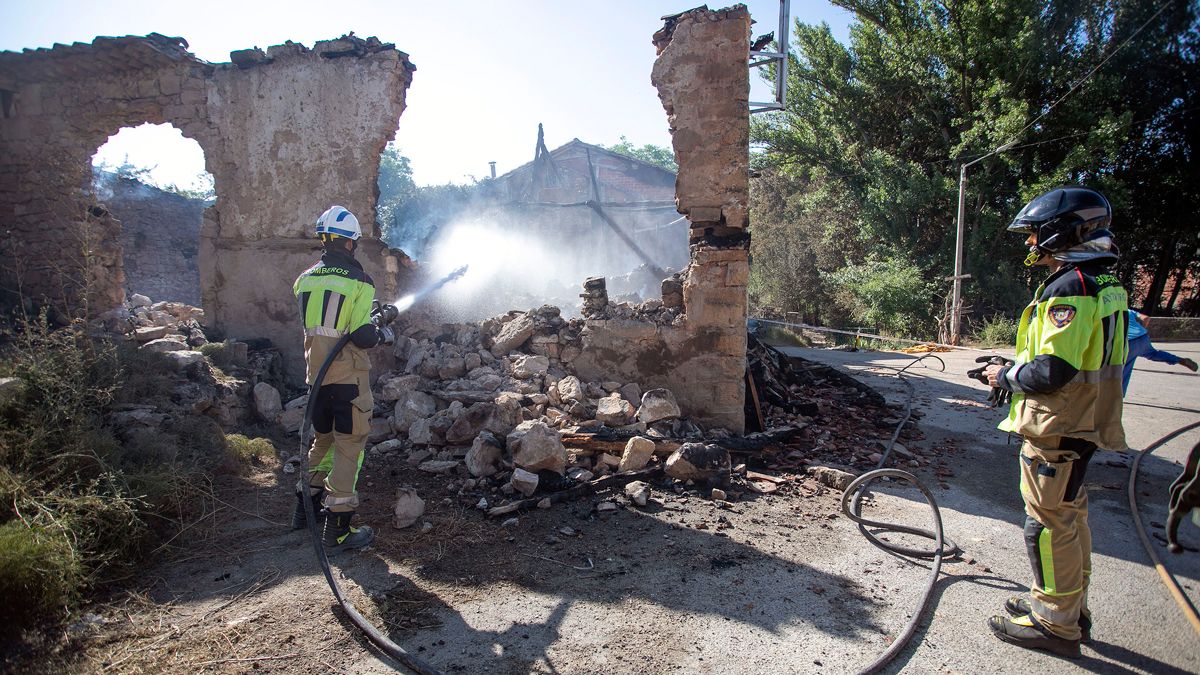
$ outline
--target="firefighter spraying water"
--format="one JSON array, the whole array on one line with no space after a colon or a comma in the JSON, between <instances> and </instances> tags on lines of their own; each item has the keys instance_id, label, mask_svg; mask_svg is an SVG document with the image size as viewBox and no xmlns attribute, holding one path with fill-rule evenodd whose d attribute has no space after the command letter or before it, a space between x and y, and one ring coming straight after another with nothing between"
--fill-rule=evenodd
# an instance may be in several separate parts
<instances>
[{"instance_id":1,"label":"firefighter spraying water","mask_svg":"<svg viewBox=\"0 0 1200 675\"><path fill-rule=\"evenodd\" d=\"M396 336L390 325L405 311L430 294L466 272L465 266L393 304L380 304L374 297L374 283L354 256L362 230L355 216L342 206L332 206L317 219L316 232L325 247L320 260L298 277L293 288L298 300L305 337L306 380L310 387L301 434L301 477L296 490L297 502L292 521L293 529L308 529L328 585L349 617L380 648L417 673L432 673L434 668L406 652L380 632L346 600L332 574L327 555L369 546L375 536L371 527L350 525L358 505L356 486L362 463L374 402L369 383L370 360L365 350L380 345L392 345ZM309 424L315 432L315 440L308 444Z\"/></svg>"}]
</instances>

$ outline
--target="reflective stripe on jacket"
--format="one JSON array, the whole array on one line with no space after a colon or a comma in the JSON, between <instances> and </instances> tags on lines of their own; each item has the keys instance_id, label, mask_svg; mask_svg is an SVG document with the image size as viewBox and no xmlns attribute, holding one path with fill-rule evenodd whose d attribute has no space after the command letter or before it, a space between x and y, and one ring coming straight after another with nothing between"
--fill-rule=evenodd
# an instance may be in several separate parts
<instances>
[{"instance_id":1,"label":"reflective stripe on jacket","mask_svg":"<svg viewBox=\"0 0 1200 675\"><path fill-rule=\"evenodd\" d=\"M1127 353L1127 295L1117 278L1095 263L1070 264L1051 275L1037 290L1033 301L1024 309L1019 324L1014 365L999 372L1000 385L1014 392L1008 417L998 428L1030 437L1064 436L1092 441L1105 449L1122 450L1127 447L1122 425L1122 373Z\"/></svg>"},{"instance_id":2,"label":"reflective stripe on jacket","mask_svg":"<svg viewBox=\"0 0 1200 675\"><path fill-rule=\"evenodd\" d=\"M293 289L298 301L305 334L306 381L311 384L322 364L338 339L361 329L374 331L370 321L370 313L375 291L371 278L365 272L360 263L348 253L326 250L318 263L301 274L294 283ZM364 348L355 341L346 345L327 371L323 384L364 383L370 368L369 358Z\"/></svg>"}]
</instances>

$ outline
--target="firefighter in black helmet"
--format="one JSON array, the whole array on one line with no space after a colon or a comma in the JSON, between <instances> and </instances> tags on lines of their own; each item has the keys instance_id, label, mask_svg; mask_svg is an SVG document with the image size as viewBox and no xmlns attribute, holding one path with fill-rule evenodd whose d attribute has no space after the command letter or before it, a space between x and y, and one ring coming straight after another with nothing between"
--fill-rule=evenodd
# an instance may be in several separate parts
<instances>
[{"instance_id":1,"label":"firefighter in black helmet","mask_svg":"<svg viewBox=\"0 0 1200 675\"><path fill-rule=\"evenodd\" d=\"M1039 196L1023 208L1007 229L1026 235L1030 250L1025 265L1049 267L1050 273L1020 317L1014 364L988 366L985 371L989 384L1012 392L1010 412L999 428L1023 436L1020 454L1020 485L1026 513L1025 538L1033 575L1029 597L1011 597L1004 607L1011 616L992 616L988 625L998 638L1023 647L1043 649L1072 658L1080 658L1080 642L1090 640L1091 616L1087 606L1088 584L1091 572L1091 535L1087 520L1087 495L1082 483L1095 448L1127 450L1122 424L1122 373L1126 355L1127 293L1109 268L1120 256L1108 227L1112 218L1109 203L1099 192L1083 187L1061 187Z\"/></svg>"}]
</instances>

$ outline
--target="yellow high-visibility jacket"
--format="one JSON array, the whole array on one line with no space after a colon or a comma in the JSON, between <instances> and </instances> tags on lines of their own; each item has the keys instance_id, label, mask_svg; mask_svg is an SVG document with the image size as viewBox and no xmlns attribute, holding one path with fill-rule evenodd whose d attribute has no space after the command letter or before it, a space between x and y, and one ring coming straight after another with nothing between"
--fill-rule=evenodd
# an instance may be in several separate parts
<instances>
[{"instance_id":1,"label":"yellow high-visibility jacket","mask_svg":"<svg viewBox=\"0 0 1200 675\"><path fill-rule=\"evenodd\" d=\"M331 365L323 381L324 385L366 382L371 364L366 350L379 343L378 331L369 319L375 290L372 280L349 252L326 250L320 261L300 275L292 287L298 300L305 336L306 382L311 385L318 371L335 344L342 337L350 333L351 339Z\"/></svg>"},{"instance_id":2,"label":"yellow high-visibility jacket","mask_svg":"<svg viewBox=\"0 0 1200 675\"><path fill-rule=\"evenodd\" d=\"M1000 386L1014 392L1008 417L998 427L1028 437L1064 436L1092 441L1104 449L1123 450L1127 448L1122 423L1122 374L1127 352L1127 293L1118 280L1099 262L1068 264L1053 274L1037 289L1033 301L1023 310L1018 329L1015 364L999 372Z\"/></svg>"}]
</instances>

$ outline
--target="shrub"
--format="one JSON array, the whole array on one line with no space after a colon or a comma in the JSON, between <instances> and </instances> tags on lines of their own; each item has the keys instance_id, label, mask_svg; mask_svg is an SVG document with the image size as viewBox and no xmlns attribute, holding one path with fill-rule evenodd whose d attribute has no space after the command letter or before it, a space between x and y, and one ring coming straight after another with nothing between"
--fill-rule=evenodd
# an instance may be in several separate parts
<instances>
[{"instance_id":1,"label":"shrub","mask_svg":"<svg viewBox=\"0 0 1200 675\"><path fill-rule=\"evenodd\" d=\"M238 464L244 466L261 464L265 458L274 457L276 451L272 442L265 438L256 438L252 439L240 434L231 434L224 436L229 454Z\"/></svg>"},{"instance_id":2,"label":"shrub","mask_svg":"<svg viewBox=\"0 0 1200 675\"><path fill-rule=\"evenodd\" d=\"M188 513L180 508L193 492L189 486L200 445L213 438L193 431L190 415L175 421L181 438L170 432L153 439L131 435L122 443L104 423L114 404L125 402L167 402L175 384L161 358L90 336L78 325L53 331L43 318L22 325L0 361L0 374L20 377L24 384L21 394L0 412L0 597L29 599L2 610L22 613L22 621L0 621L0 633L14 632L34 621L64 617L71 604L95 586L128 577L178 516Z\"/></svg>"},{"instance_id":3,"label":"shrub","mask_svg":"<svg viewBox=\"0 0 1200 675\"><path fill-rule=\"evenodd\" d=\"M228 342L211 342L200 346L198 350L210 360L213 365L225 371L229 371L234 367L243 367L247 365L242 353L238 351Z\"/></svg>"},{"instance_id":4,"label":"shrub","mask_svg":"<svg viewBox=\"0 0 1200 675\"><path fill-rule=\"evenodd\" d=\"M1015 344L1018 330L1018 321L1005 316L997 314L984 320L975 333L975 340L983 346L994 347L1010 347Z\"/></svg>"},{"instance_id":5,"label":"shrub","mask_svg":"<svg viewBox=\"0 0 1200 675\"><path fill-rule=\"evenodd\" d=\"M63 609L76 597L84 575L83 567L75 549L61 531L55 532L39 527L30 527L20 520L12 520L0 526L0 596L9 599L0 604L0 624L11 627L23 626Z\"/></svg>"},{"instance_id":6,"label":"shrub","mask_svg":"<svg viewBox=\"0 0 1200 675\"><path fill-rule=\"evenodd\" d=\"M919 266L900 258L871 258L862 263L850 265L824 276L837 290L836 297L838 302L849 310L854 320L862 325L877 328L890 336L923 338L933 334L931 310L933 304L934 286L926 281Z\"/></svg>"}]
</instances>

